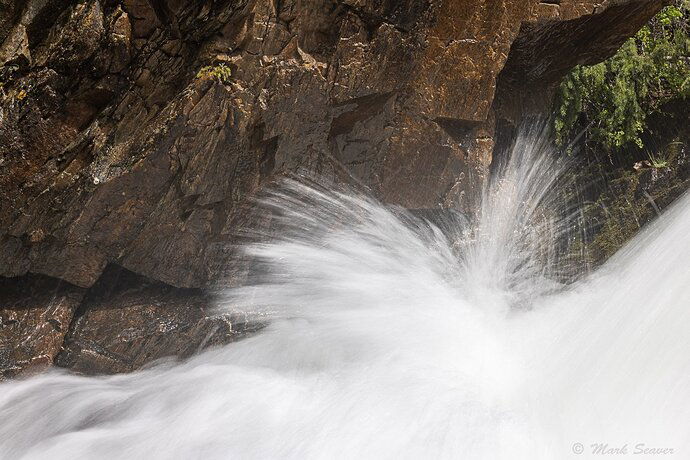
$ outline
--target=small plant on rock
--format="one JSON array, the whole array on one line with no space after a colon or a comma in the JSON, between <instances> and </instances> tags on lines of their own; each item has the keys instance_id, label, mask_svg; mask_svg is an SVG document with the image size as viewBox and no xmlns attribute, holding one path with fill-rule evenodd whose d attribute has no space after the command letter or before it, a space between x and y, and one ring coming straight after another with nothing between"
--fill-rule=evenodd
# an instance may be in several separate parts
<instances>
[{"instance_id":1,"label":"small plant on rock","mask_svg":"<svg viewBox=\"0 0 690 460\"><path fill-rule=\"evenodd\" d=\"M656 154L648 150L647 155L649 160L649 164L654 168L664 168L668 167L669 163L667 159L660 153Z\"/></svg>"},{"instance_id":2,"label":"small plant on rock","mask_svg":"<svg viewBox=\"0 0 690 460\"><path fill-rule=\"evenodd\" d=\"M221 64L205 66L200 69L197 74L195 78L202 79L213 79L223 84L229 83L231 79L231 69L225 64Z\"/></svg>"}]
</instances>

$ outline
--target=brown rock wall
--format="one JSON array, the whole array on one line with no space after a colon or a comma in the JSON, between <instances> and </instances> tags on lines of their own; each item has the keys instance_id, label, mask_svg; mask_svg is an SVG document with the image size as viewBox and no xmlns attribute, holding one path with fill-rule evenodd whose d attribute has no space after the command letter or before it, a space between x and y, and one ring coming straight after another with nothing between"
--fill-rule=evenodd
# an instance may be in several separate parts
<instances>
[{"instance_id":1,"label":"brown rock wall","mask_svg":"<svg viewBox=\"0 0 690 460\"><path fill-rule=\"evenodd\" d=\"M176 288L201 288L242 278L245 262L234 254L231 245L245 222L256 222L247 205L260 188L279 175L303 171L365 187L383 201L412 208L453 207L470 213L490 168L498 126L514 125L524 113L543 109L552 88L571 66L605 58L666 2L662 0L294 0L172 1L120 0L10 0L0 10L0 277L18 277L2 283L39 286L0 297L0 314L14 322L18 304L28 313L3 333L5 343L22 340L28 330L40 331L5 364L52 360L66 330L52 331L48 323L57 317L62 326L75 313L79 289L94 288L109 263ZM107 309L108 297L83 303L61 361L84 372L133 369L155 357L188 353L172 336L195 342L194 324L203 324L205 300L194 295L177 304L161 284L136 293L121 291ZM173 304L179 326L174 335L142 335L148 338L127 342L118 327L142 330L172 314L161 302ZM58 312L47 298L33 293L47 282L34 280L35 273L72 283Z\"/></svg>"},{"instance_id":2,"label":"brown rock wall","mask_svg":"<svg viewBox=\"0 0 690 460\"><path fill-rule=\"evenodd\" d=\"M39 275L30 275L20 279L8 278L0 278L0 379L24 375L40 371L50 366L60 350L71 323L74 314L84 294L84 290L59 280Z\"/></svg>"}]
</instances>

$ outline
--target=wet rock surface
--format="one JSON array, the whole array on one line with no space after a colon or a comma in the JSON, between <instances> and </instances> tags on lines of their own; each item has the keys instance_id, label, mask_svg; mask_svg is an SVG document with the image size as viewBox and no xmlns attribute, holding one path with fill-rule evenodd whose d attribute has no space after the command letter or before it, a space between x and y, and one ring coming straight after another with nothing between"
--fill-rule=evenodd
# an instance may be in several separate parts
<instances>
[{"instance_id":1,"label":"wet rock surface","mask_svg":"<svg viewBox=\"0 0 690 460\"><path fill-rule=\"evenodd\" d=\"M539 93L547 101L550 89L571 65L605 59L666 1L656 0L539 2L535 0L439 1L416 0L198 1L81 0L10 0L0 10L0 273L10 285L38 273L88 291L57 362L83 372L127 371L167 354L189 355L206 342L219 343L234 335L231 327L205 317L209 303L197 289L236 282L248 267L231 247L242 227L255 223L247 208L253 196L276 177L299 170L363 187L385 202L409 208L454 208L471 212L492 160L497 125L517 123L528 108L524 94ZM69 300L60 313L50 313L52 294L18 290L8 305L35 305L31 341L27 355L54 357L58 336L48 326L54 315L68 322L79 301ZM138 288L103 290L113 275L105 269L115 264L147 278ZM4 342L22 344L23 329L5 329Z\"/></svg>"},{"instance_id":2,"label":"wet rock surface","mask_svg":"<svg viewBox=\"0 0 690 460\"><path fill-rule=\"evenodd\" d=\"M51 366L62 345L76 311L84 295L84 290L59 280L40 275L29 275L18 279L12 278L0 278L0 379L12 377L29 375Z\"/></svg>"},{"instance_id":3,"label":"wet rock surface","mask_svg":"<svg viewBox=\"0 0 690 460\"><path fill-rule=\"evenodd\" d=\"M690 144L690 137L686 136L685 145L676 154L670 158L666 166L656 167L643 160L628 168L620 168L612 172L602 173L602 166L592 165L580 173L591 179L598 177L600 181L605 181L606 186L594 192L592 197L583 204L583 217L590 226L584 236L575 243L573 250L589 268L595 268L605 261L620 249L644 226L658 216L677 199L690 189L690 156L686 146Z\"/></svg>"},{"instance_id":4,"label":"wet rock surface","mask_svg":"<svg viewBox=\"0 0 690 460\"><path fill-rule=\"evenodd\" d=\"M106 374L136 370L163 358L186 358L206 348L227 344L259 329L261 325L248 323L240 317L232 317L215 310L212 297L197 289L181 289L148 279L112 264L91 288L83 289L44 275L29 275L19 278L0 278L0 379L30 375L56 365L83 374Z\"/></svg>"},{"instance_id":5,"label":"wet rock surface","mask_svg":"<svg viewBox=\"0 0 690 460\"><path fill-rule=\"evenodd\" d=\"M240 323L233 324L229 317L213 312L213 301L199 290L175 288L143 278L117 266L110 266L96 284L89 290L80 306L60 353L57 357L56 364L84 374L95 374L132 371L165 357L186 358L208 347L229 343L247 333L251 328Z\"/></svg>"}]
</instances>

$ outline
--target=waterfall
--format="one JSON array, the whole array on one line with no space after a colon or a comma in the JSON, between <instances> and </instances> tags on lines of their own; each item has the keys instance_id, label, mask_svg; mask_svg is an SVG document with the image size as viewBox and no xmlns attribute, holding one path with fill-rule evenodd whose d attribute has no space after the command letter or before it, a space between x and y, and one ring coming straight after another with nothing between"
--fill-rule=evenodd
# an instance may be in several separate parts
<instances>
[{"instance_id":1,"label":"waterfall","mask_svg":"<svg viewBox=\"0 0 690 460\"><path fill-rule=\"evenodd\" d=\"M556 244L572 227L571 212L562 208L558 192L566 165L556 161L542 137L530 131L519 138L508 163L486 191L475 224L444 233L439 226L345 189L292 180L267 193L260 204L280 228L279 237L248 244L245 250L258 264L246 286L227 290L217 301L220 310L245 313L267 324L259 333L237 343L207 351L182 363L166 363L128 375L85 377L58 371L0 385L0 458L224 459L229 458L392 458L537 459L586 458L619 450L621 455L656 454L680 458L690 457L690 198L687 194L597 271L567 285L558 277L566 262Z\"/></svg>"}]
</instances>

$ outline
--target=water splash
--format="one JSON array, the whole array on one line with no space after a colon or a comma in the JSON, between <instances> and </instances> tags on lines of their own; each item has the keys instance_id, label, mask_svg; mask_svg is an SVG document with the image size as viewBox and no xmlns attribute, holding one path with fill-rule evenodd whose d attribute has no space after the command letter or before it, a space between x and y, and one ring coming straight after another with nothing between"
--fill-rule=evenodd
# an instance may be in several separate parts
<instances>
[{"instance_id":1,"label":"water splash","mask_svg":"<svg viewBox=\"0 0 690 460\"><path fill-rule=\"evenodd\" d=\"M462 239L461 261L467 286L465 291L479 294L477 302L488 296L502 295L505 302L515 306L528 307L537 299L562 287L558 280L581 274L581 270L572 264L567 255L569 238L581 230L576 218L579 214L571 208L578 203L566 198L563 192L576 186L565 173L572 167L572 160L554 153L549 140L547 125L539 123L523 127L515 141L511 152L483 193L478 214L471 235Z\"/></svg>"},{"instance_id":2,"label":"water splash","mask_svg":"<svg viewBox=\"0 0 690 460\"><path fill-rule=\"evenodd\" d=\"M279 238L250 245L246 249L260 264L250 284L228 292L219 301L219 307L255 315L269 323L259 334L230 346L206 352L184 363L164 365L130 375L88 378L56 372L0 386L0 458L379 458L552 459L575 457L580 442L587 458L593 442L634 450L637 443L674 449L678 458L687 457L690 413L690 333L690 197L686 197L594 275L566 287L556 281L563 261L554 242L570 227L554 203L560 170L540 140L530 133L520 139L500 179L488 189L476 224L448 233L401 210L384 207L369 198L292 181L262 201L281 229Z\"/></svg>"}]
</instances>

